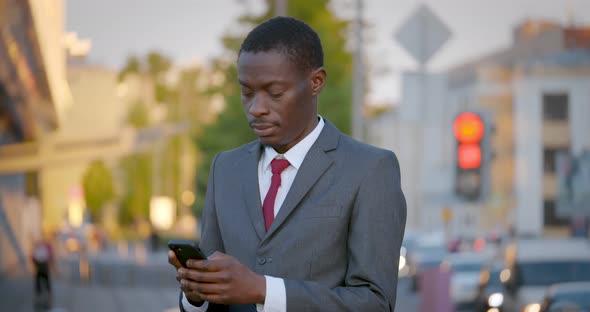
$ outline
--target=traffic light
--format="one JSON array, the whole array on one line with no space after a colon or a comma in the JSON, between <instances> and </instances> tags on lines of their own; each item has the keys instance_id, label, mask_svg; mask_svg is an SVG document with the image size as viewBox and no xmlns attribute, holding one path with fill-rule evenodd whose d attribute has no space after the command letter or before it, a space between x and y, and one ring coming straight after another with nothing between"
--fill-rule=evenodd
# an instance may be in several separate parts
<instances>
[{"instance_id":1,"label":"traffic light","mask_svg":"<svg viewBox=\"0 0 590 312\"><path fill-rule=\"evenodd\" d=\"M453 131L456 142L456 179L455 188L457 195L463 197L468 200L478 200L482 192L482 183L484 156L484 147L486 131L486 127L483 119L479 114L472 112L462 112L455 118L453 126Z\"/></svg>"}]
</instances>

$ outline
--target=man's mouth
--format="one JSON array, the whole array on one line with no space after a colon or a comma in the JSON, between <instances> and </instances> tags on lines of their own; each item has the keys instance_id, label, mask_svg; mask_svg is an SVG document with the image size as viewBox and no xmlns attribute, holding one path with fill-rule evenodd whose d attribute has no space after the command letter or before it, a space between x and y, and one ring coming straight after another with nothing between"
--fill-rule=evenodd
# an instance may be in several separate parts
<instances>
[{"instance_id":1,"label":"man's mouth","mask_svg":"<svg viewBox=\"0 0 590 312\"><path fill-rule=\"evenodd\" d=\"M276 126L272 124L264 123L254 123L250 125L252 126L251 127L255 133L258 137L263 137L271 135L273 131Z\"/></svg>"}]
</instances>

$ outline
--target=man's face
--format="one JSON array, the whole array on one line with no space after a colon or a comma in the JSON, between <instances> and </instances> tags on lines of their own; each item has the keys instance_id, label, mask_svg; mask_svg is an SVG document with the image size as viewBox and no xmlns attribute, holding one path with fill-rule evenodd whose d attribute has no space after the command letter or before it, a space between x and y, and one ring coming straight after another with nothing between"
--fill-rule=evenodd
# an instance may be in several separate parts
<instances>
[{"instance_id":1,"label":"man's face","mask_svg":"<svg viewBox=\"0 0 590 312\"><path fill-rule=\"evenodd\" d=\"M283 153L296 144L314 129L317 124L317 97L325 81L325 72L323 68L305 71L298 69L288 56L276 51L254 53L248 52L241 52L238 61L238 77L241 89L242 101L250 126L263 144L271 146L279 153Z\"/></svg>"}]
</instances>

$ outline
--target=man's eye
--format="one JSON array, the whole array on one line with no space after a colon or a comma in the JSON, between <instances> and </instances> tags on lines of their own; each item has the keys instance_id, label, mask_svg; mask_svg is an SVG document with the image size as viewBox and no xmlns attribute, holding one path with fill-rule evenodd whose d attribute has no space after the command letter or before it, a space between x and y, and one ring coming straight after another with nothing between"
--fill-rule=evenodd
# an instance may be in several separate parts
<instances>
[{"instance_id":1,"label":"man's eye","mask_svg":"<svg viewBox=\"0 0 590 312\"><path fill-rule=\"evenodd\" d=\"M285 92L276 92L274 93L270 92L269 95L273 98L277 99L281 97L284 93Z\"/></svg>"}]
</instances>

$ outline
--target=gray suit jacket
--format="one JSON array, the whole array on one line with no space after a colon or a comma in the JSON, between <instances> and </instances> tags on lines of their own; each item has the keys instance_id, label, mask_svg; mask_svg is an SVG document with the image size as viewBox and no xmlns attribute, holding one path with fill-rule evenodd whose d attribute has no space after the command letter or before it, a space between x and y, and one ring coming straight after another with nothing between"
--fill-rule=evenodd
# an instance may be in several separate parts
<instances>
[{"instance_id":1,"label":"gray suit jacket","mask_svg":"<svg viewBox=\"0 0 590 312\"><path fill-rule=\"evenodd\" d=\"M343 134L328 120L317 140L308 152L282 205L269 231L265 230L258 185L258 163L263 146L257 141L219 154L213 161L202 220L203 224L200 246L208 255L218 250L233 256L256 273L283 278L285 282L287 301L287 311L393 311L395 306L399 256L406 220L406 204L401 188L398 161L392 152L360 143ZM240 306L220 307L213 304L208 311L256 311L254 306Z\"/></svg>"}]
</instances>

